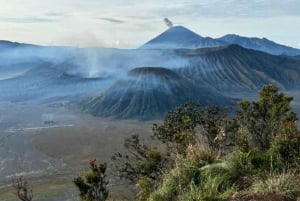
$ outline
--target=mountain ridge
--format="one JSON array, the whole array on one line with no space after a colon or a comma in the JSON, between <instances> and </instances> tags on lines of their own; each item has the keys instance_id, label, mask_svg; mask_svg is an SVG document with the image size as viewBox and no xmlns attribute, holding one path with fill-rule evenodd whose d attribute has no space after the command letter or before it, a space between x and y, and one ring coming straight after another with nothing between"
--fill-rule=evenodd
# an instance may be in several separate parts
<instances>
[{"instance_id":1,"label":"mountain ridge","mask_svg":"<svg viewBox=\"0 0 300 201\"><path fill-rule=\"evenodd\" d=\"M190 60L190 67L179 68L175 71L183 76L195 81L196 82L201 81L220 90L258 90L265 84L272 83L284 88L294 87L300 84L300 62L295 59L289 57L273 55L263 52L244 48L236 45L223 46L225 47L212 48L212 50L207 49L204 53L202 49L181 51L183 56Z\"/></svg>"},{"instance_id":2,"label":"mountain ridge","mask_svg":"<svg viewBox=\"0 0 300 201\"><path fill-rule=\"evenodd\" d=\"M234 44L239 45L245 48L261 51L270 53L274 55L288 55L293 56L300 55L300 49L295 48L284 45L279 44L266 38L249 37L241 36L234 34L228 34L224 36L223 36L217 39L231 44Z\"/></svg>"},{"instance_id":3,"label":"mountain ridge","mask_svg":"<svg viewBox=\"0 0 300 201\"><path fill-rule=\"evenodd\" d=\"M221 37L217 38L208 37L204 37L193 31L183 26L173 26L158 35L136 49L140 50L147 50L182 49L195 49L211 47L215 47L224 46L228 45L233 44L239 45L245 48L266 52L275 55L282 55L295 56L300 55L300 49L280 44L266 38L250 37L241 36L236 34L227 34ZM8 41L9 40L0 40L0 50L2 49L18 47L25 47L58 48L62 47L67 48L66 46L42 46L31 44Z\"/></svg>"}]
</instances>

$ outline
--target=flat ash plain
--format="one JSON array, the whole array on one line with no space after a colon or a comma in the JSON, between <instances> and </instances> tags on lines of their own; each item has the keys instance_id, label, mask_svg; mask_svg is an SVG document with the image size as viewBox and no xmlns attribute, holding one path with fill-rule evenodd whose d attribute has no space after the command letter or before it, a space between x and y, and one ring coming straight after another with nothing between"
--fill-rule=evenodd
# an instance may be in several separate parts
<instances>
[{"instance_id":1,"label":"flat ash plain","mask_svg":"<svg viewBox=\"0 0 300 201\"><path fill-rule=\"evenodd\" d=\"M78 193L73 185L72 180L81 173L89 170L89 160L95 158L100 162L106 162L110 165L110 158L115 152L123 150L123 144L124 140L134 134L139 134L148 142L152 133L152 126L154 121L148 122L129 120L115 120L111 119L97 118L73 109L70 109L67 102L63 101L38 104L26 103L0 103L0 165L0 200L7 201L11 201L16 200L14 188L11 186L18 176L25 176L34 192L35 199L44 201L65 200L76 200ZM119 187L124 183L113 176L109 176L110 182L110 187L119 195L128 197L131 193Z\"/></svg>"}]
</instances>

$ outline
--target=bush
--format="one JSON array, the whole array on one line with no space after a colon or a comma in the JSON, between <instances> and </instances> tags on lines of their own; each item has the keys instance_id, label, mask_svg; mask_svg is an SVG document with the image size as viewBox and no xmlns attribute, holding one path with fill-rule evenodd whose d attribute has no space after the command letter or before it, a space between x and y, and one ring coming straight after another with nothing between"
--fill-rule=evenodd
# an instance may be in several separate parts
<instances>
[{"instance_id":1,"label":"bush","mask_svg":"<svg viewBox=\"0 0 300 201\"><path fill-rule=\"evenodd\" d=\"M135 183L142 177L147 177L153 180L156 180L160 178L161 172L167 165L167 157L155 147L153 148L149 147L142 143L138 135L134 135L130 138L126 139L124 145L127 151L120 153L116 153L110 158L114 161L114 166L119 177L129 180L131 182Z\"/></svg>"},{"instance_id":2,"label":"bush","mask_svg":"<svg viewBox=\"0 0 300 201\"><path fill-rule=\"evenodd\" d=\"M248 136L248 144L252 146L255 150L260 151L264 151L268 150L271 146L273 139L280 135L285 135L287 130L289 129L289 124L294 123L297 119L296 114L291 111L290 103L293 98L278 92L278 88L273 85L265 85L259 93L259 100L250 102L246 100L242 101L239 105L241 110L237 113L236 118L238 120L239 124L245 131Z\"/></svg>"},{"instance_id":3,"label":"bush","mask_svg":"<svg viewBox=\"0 0 300 201\"><path fill-rule=\"evenodd\" d=\"M171 111L165 116L163 124L161 125L154 124L153 129L154 137L163 142L167 144L177 152L183 154L185 153L185 151L189 144L193 144L199 135L201 133L207 140L208 145L212 148L216 148L214 140L219 133L221 127L226 127L226 132L228 125L231 123L226 119L229 109L227 108L221 108L216 106L212 106L201 108L195 103L186 103L188 104L183 104ZM196 133L196 127L199 127L200 133Z\"/></svg>"},{"instance_id":4,"label":"bush","mask_svg":"<svg viewBox=\"0 0 300 201\"><path fill-rule=\"evenodd\" d=\"M15 184L14 185L15 188L17 192L16 194L21 201L32 201L33 199L33 194L31 189L29 189L28 184L26 179L23 178L25 177L19 177Z\"/></svg>"},{"instance_id":5,"label":"bush","mask_svg":"<svg viewBox=\"0 0 300 201\"><path fill-rule=\"evenodd\" d=\"M137 182L137 186L140 190L137 195L138 200L142 201L146 201L149 197L150 195L154 190L156 186L156 181L148 177L142 176L142 178L141 176Z\"/></svg>"},{"instance_id":6,"label":"bush","mask_svg":"<svg viewBox=\"0 0 300 201\"><path fill-rule=\"evenodd\" d=\"M76 178L73 181L76 186L79 190L80 192L80 196L83 201L104 201L108 198L109 192L107 188L108 182L106 179L106 174L105 174L107 167L106 163L101 164L101 162L98 166L96 163L96 159L90 161L90 166L91 172L84 173L84 175Z\"/></svg>"},{"instance_id":7,"label":"bush","mask_svg":"<svg viewBox=\"0 0 300 201\"><path fill-rule=\"evenodd\" d=\"M289 165L289 166L293 166L297 167L299 165L300 159L300 131L295 130L297 125L293 125L293 131L288 131L274 139L273 144L273 148L282 159L284 159L285 163Z\"/></svg>"}]
</instances>

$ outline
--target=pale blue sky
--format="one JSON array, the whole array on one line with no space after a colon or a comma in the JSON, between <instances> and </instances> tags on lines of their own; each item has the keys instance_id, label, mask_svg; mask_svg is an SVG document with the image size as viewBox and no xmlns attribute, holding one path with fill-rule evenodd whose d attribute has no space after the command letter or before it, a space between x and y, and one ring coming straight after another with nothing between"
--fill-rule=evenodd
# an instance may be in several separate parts
<instances>
[{"instance_id":1,"label":"pale blue sky","mask_svg":"<svg viewBox=\"0 0 300 201\"><path fill-rule=\"evenodd\" d=\"M63 0L0 0L0 39L37 44L56 45L89 46L98 46L128 48L136 48L168 28L163 21L166 16L176 25L183 25L203 36L219 37L228 33L232 33L247 36L265 37L283 44L300 48L300 0L177 0L168 1L158 0Z\"/></svg>"}]
</instances>

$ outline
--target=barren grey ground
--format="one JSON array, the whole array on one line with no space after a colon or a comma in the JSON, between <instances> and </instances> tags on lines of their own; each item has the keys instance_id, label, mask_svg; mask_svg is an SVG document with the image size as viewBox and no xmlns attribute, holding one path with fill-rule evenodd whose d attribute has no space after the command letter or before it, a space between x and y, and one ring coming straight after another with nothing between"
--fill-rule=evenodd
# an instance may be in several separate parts
<instances>
[{"instance_id":1,"label":"barren grey ground","mask_svg":"<svg viewBox=\"0 0 300 201\"><path fill-rule=\"evenodd\" d=\"M71 181L77 175L81 172L88 169L88 161L92 158L97 158L98 161L109 162L112 154L122 148L123 140L127 137L135 133L147 136L151 135L151 126L153 122L123 121L95 118L89 115L80 113L66 107L67 103L61 101L53 103L46 103L37 105L31 104L1 103L0 108L1 119L0 120L0 159L1 157L0 165L0 200L16 200L13 189L10 185L19 176L24 175L28 180L34 190L35 200L66 200L71 197L74 201L74 188ZM119 181L113 181L110 183L116 185Z\"/></svg>"}]
</instances>

